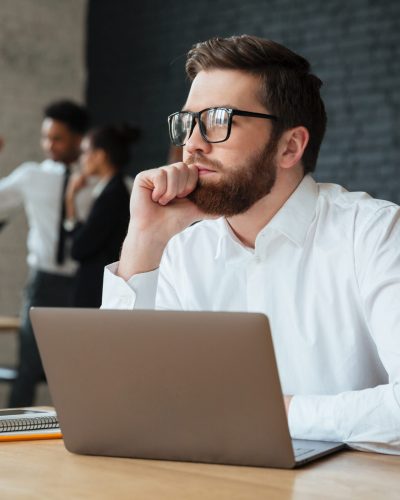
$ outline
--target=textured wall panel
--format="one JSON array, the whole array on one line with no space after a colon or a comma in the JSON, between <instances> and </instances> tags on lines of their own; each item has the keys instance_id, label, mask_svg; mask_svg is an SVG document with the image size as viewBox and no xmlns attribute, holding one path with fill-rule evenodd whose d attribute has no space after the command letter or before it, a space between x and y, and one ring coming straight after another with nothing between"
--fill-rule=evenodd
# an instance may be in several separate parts
<instances>
[{"instance_id":1,"label":"textured wall panel","mask_svg":"<svg viewBox=\"0 0 400 500\"><path fill-rule=\"evenodd\" d=\"M194 43L212 36L246 33L272 38L310 59L314 70L324 82L323 93L329 117L328 131L321 153L316 176L319 180L338 182L353 190L365 190L378 197L400 202L400 3L395 0L376 2L369 0L337 1L303 0L220 0L199 2L178 0L167 2L151 0L142 3L123 1L91 0L90 5L88 59L89 76L88 99L98 121L130 119L140 123L146 132L137 150L133 170L139 170L159 165L165 161L168 148L166 116L180 107L184 101L187 87L183 70L185 52Z\"/></svg>"}]
</instances>

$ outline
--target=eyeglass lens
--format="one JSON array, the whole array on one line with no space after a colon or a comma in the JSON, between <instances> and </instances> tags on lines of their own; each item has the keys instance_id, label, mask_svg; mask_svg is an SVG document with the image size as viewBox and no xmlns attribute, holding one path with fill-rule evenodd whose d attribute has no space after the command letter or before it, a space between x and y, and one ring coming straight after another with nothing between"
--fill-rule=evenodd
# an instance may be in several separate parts
<instances>
[{"instance_id":1,"label":"eyeglass lens","mask_svg":"<svg viewBox=\"0 0 400 500\"><path fill-rule=\"evenodd\" d=\"M224 140L227 137L229 120L229 114L227 110L222 108L213 108L202 113L200 120L201 119L207 140L211 142L216 142ZM203 115L206 115L204 121Z\"/></svg>"},{"instance_id":2,"label":"eyeglass lens","mask_svg":"<svg viewBox=\"0 0 400 500\"><path fill-rule=\"evenodd\" d=\"M172 116L170 127L172 139L175 145L180 146L186 143L189 137L192 125L192 118L191 114L187 113L177 113Z\"/></svg>"},{"instance_id":3,"label":"eyeglass lens","mask_svg":"<svg viewBox=\"0 0 400 500\"><path fill-rule=\"evenodd\" d=\"M225 140L228 134L229 122L229 113L227 109L221 108L213 108L200 113L201 128L206 139L210 142L217 142ZM171 131L173 142L177 145L182 145L186 143L189 138L192 129L194 117L191 113L185 112L181 112L173 115L171 122Z\"/></svg>"}]
</instances>

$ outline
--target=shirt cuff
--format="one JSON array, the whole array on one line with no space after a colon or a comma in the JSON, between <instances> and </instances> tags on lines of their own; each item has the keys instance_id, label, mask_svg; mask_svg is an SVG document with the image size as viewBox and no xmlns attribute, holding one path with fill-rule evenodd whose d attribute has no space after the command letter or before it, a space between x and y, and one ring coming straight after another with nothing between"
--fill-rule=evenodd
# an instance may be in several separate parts
<instances>
[{"instance_id":1,"label":"shirt cuff","mask_svg":"<svg viewBox=\"0 0 400 500\"><path fill-rule=\"evenodd\" d=\"M116 275L118 265L118 261L105 267L104 273L103 288L102 309L154 309L158 279L158 269L145 273L138 274L133 276L127 281Z\"/></svg>"},{"instance_id":2,"label":"shirt cuff","mask_svg":"<svg viewBox=\"0 0 400 500\"><path fill-rule=\"evenodd\" d=\"M75 219L64 219L63 226L64 230L67 232L72 232L75 228L77 224L77 220Z\"/></svg>"},{"instance_id":3,"label":"shirt cuff","mask_svg":"<svg viewBox=\"0 0 400 500\"><path fill-rule=\"evenodd\" d=\"M309 395L297 395L292 398L289 408L288 423L291 437L295 439L304 439L328 441L342 441L343 437L342 433L338 429L334 418L335 412L335 398L331 396Z\"/></svg>"}]
</instances>

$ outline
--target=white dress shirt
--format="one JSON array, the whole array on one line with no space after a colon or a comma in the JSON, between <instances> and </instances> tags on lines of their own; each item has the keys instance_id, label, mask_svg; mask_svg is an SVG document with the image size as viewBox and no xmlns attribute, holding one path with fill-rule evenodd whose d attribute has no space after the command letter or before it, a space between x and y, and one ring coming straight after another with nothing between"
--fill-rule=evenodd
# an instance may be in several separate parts
<instances>
[{"instance_id":1,"label":"white dress shirt","mask_svg":"<svg viewBox=\"0 0 400 500\"><path fill-rule=\"evenodd\" d=\"M400 208L392 203L373 199L365 193L351 193L336 184L316 184L310 176L306 176L297 189L257 237L254 250L246 247L235 237L224 219L200 222L177 235L168 244L158 270L134 276L127 282L115 275L116 263L105 270L103 308L152 308L184 310L257 311L269 316L283 393L294 396L290 405L289 424L292 438L344 441L354 448L400 454Z\"/></svg>"},{"instance_id":2,"label":"white dress shirt","mask_svg":"<svg viewBox=\"0 0 400 500\"><path fill-rule=\"evenodd\" d=\"M6 213L23 205L27 215L29 230L27 243L28 251L27 261L30 268L56 274L71 275L76 271L77 263L70 258L67 251L65 261L61 266L56 261L56 254L58 242L60 217L61 213L61 199L65 169L64 165L48 159L41 163L29 162L23 164L6 177L0 180L0 213ZM77 211L81 219L86 218L92 202L92 187L81 189L76 198Z\"/></svg>"}]
</instances>

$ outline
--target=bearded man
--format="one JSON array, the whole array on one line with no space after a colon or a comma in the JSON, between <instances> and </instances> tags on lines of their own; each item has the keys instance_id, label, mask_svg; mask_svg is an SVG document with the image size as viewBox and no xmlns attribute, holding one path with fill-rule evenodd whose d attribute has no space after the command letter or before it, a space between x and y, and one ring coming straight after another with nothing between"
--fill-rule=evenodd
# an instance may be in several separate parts
<instances>
[{"instance_id":1,"label":"bearded man","mask_svg":"<svg viewBox=\"0 0 400 500\"><path fill-rule=\"evenodd\" d=\"M154 308L180 310L214 310L262 312L269 317L292 438L343 441L356 448L391 453L400 453L400 208L392 203L373 199L364 193L350 193L338 185L316 183L309 174L314 170L326 126L326 113L319 93L321 81L311 73L308 61L277 43L251 36L217 38L195 45L188 54L186 69L192 85L184 108L168 117L172 144L183 147L183 161L140 173L135 180L131 200L131 220L119 262L106 268L103 301L104 308Z\"/></svg>"}]
</instances>

